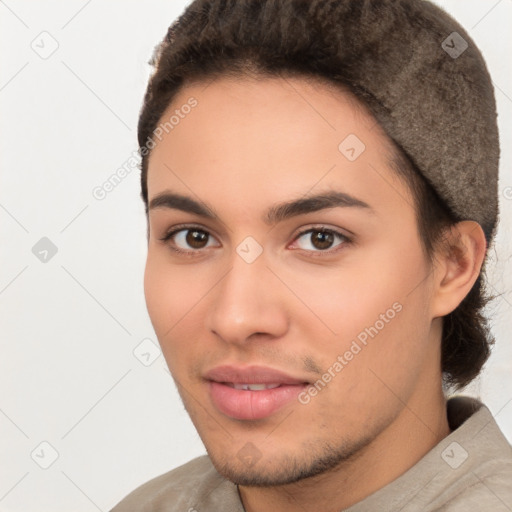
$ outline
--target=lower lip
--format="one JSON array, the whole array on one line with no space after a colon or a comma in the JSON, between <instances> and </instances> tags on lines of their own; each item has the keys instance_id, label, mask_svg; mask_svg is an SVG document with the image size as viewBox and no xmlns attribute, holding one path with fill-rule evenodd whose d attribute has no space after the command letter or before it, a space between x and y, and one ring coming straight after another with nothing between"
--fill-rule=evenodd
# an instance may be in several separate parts
<instances>
[{"instance_id":1,"label":"lower lip","mask_svg":"<svg viewBox=\"0 0 512 512\"><path fill-rule=\"evenodd\" d=\"M216 382L210 381L210 392L212 400L219 411L228 416L234 419L243 420L256 420L266 418L279 410L297 398L301 391L308 387L305 385L283 385L276 388L256 391L244 390L238 390L228 385Z\"/></svg>"}]
</instances>

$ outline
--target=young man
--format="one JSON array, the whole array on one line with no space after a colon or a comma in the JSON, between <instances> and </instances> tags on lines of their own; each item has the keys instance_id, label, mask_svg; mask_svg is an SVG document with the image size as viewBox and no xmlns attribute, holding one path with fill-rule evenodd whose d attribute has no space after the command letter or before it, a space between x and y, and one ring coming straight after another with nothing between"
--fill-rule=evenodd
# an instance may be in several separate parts
<instances>
[{"instance_id":1,"label":"young man","mask_svg":"<svg viewBox=\"0 0 512 512\"><path fill-rule=\"evenodd\" d=\"M441 9L422 0L278 0L244 1L196 0L172 26L154 58L156 70L149 83L139 122L139 141L142 158L142 195L148 212L148 254L144 285L148 310L165 357L183 401L208 453L139 487L114 508L114 512L134 511L313 512L512 510L512 450L486 406L471 397L449 396L479 375L493 340L481 311L486 302L482 268L497 222L498 133L492 84L479 51L463 29Z\"/></svg>"}]
</instances>

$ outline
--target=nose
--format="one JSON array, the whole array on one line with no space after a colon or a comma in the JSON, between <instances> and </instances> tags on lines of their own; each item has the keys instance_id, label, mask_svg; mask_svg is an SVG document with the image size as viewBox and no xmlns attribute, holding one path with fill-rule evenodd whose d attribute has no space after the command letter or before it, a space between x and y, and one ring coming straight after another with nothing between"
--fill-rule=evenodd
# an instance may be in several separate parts
<instances>
[{"instance_id":1,"label":"nose","mask_svg":"<svg viewBox=\"0 0 512 512\"><path fill-rule=\"evenodd\" d=\"M262 254L255 262L249 263L235 253L231 261L231 267L220 281L210 299L211 303L207 317L207 328L227 343L243 345L254 338L271 340L283 336L288 328L289 319L285 301L285 294L279 281L267 266L265 259Z\"/></svg>"}]
</instances>

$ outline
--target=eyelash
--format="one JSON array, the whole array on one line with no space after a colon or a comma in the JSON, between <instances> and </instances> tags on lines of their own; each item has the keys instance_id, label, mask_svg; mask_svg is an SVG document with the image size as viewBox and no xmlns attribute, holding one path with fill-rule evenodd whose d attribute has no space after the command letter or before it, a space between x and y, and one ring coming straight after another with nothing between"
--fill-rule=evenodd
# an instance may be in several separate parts
<instances>
[{"instance_id":1,"label":"eyelash","mask_svg":"<svg viewBox=\"0 0 512 512\"><path fill-rule=\"evenodd\" d=\"M315 232L321 232L331 234L340 238L343 241L332 249L320 250L314 251L303 249L298 249L307 252L313 257L323 257L324 254L331 255L337 252L347 245L352 244L353 240L344 234L334 229L323 226L315 226L300 232L295 236L293 242L307 234ZM182 231L197 230L205 233L211 237L212 235L205 229L199 226L191 225L180 225L175 227L161 238L158 239L164 243L170 241L174 235ZM168 244L171 250L184 256L189 257L196 257L201 250L201 249L186 251L172 244Z\"/></svg>"}]
</instances>

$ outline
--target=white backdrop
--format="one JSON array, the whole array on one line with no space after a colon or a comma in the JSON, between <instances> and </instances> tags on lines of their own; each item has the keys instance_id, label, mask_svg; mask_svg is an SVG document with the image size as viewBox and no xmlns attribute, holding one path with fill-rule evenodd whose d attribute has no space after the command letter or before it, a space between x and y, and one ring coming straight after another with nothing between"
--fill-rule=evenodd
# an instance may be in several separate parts
<instances>
[{"instance_id":1,"label":"white backdrop","mask_svg":"<svg viewBox=\"0 0 512 512\"><path fill-rule=\"evenodd\" d=\"M135 127L150 68L147 64L154 47L186 5L185 0L117 1L80 0L33 2L25 0L0 0L0 128L2 185L0 189L0 303L1 325L0 393L0 511L22 512L106 511L137 486L205 451L181 404L162 358L145 307L142 282L145 253L145 216L139 193L139 170L129 160L137 148ZM508 439L512 442L512 273L509 266L512 255L512 76L510 62L512 51L512 0L438 0L467 29L485 56L496 87L502 146L500 194L501 224L490 264L492 287L501 295L490 308L498 344L482 375L467 391L486 402ZM127 176L101 200L94 191L124 164Z\"/></svg>"}]
</instances>

